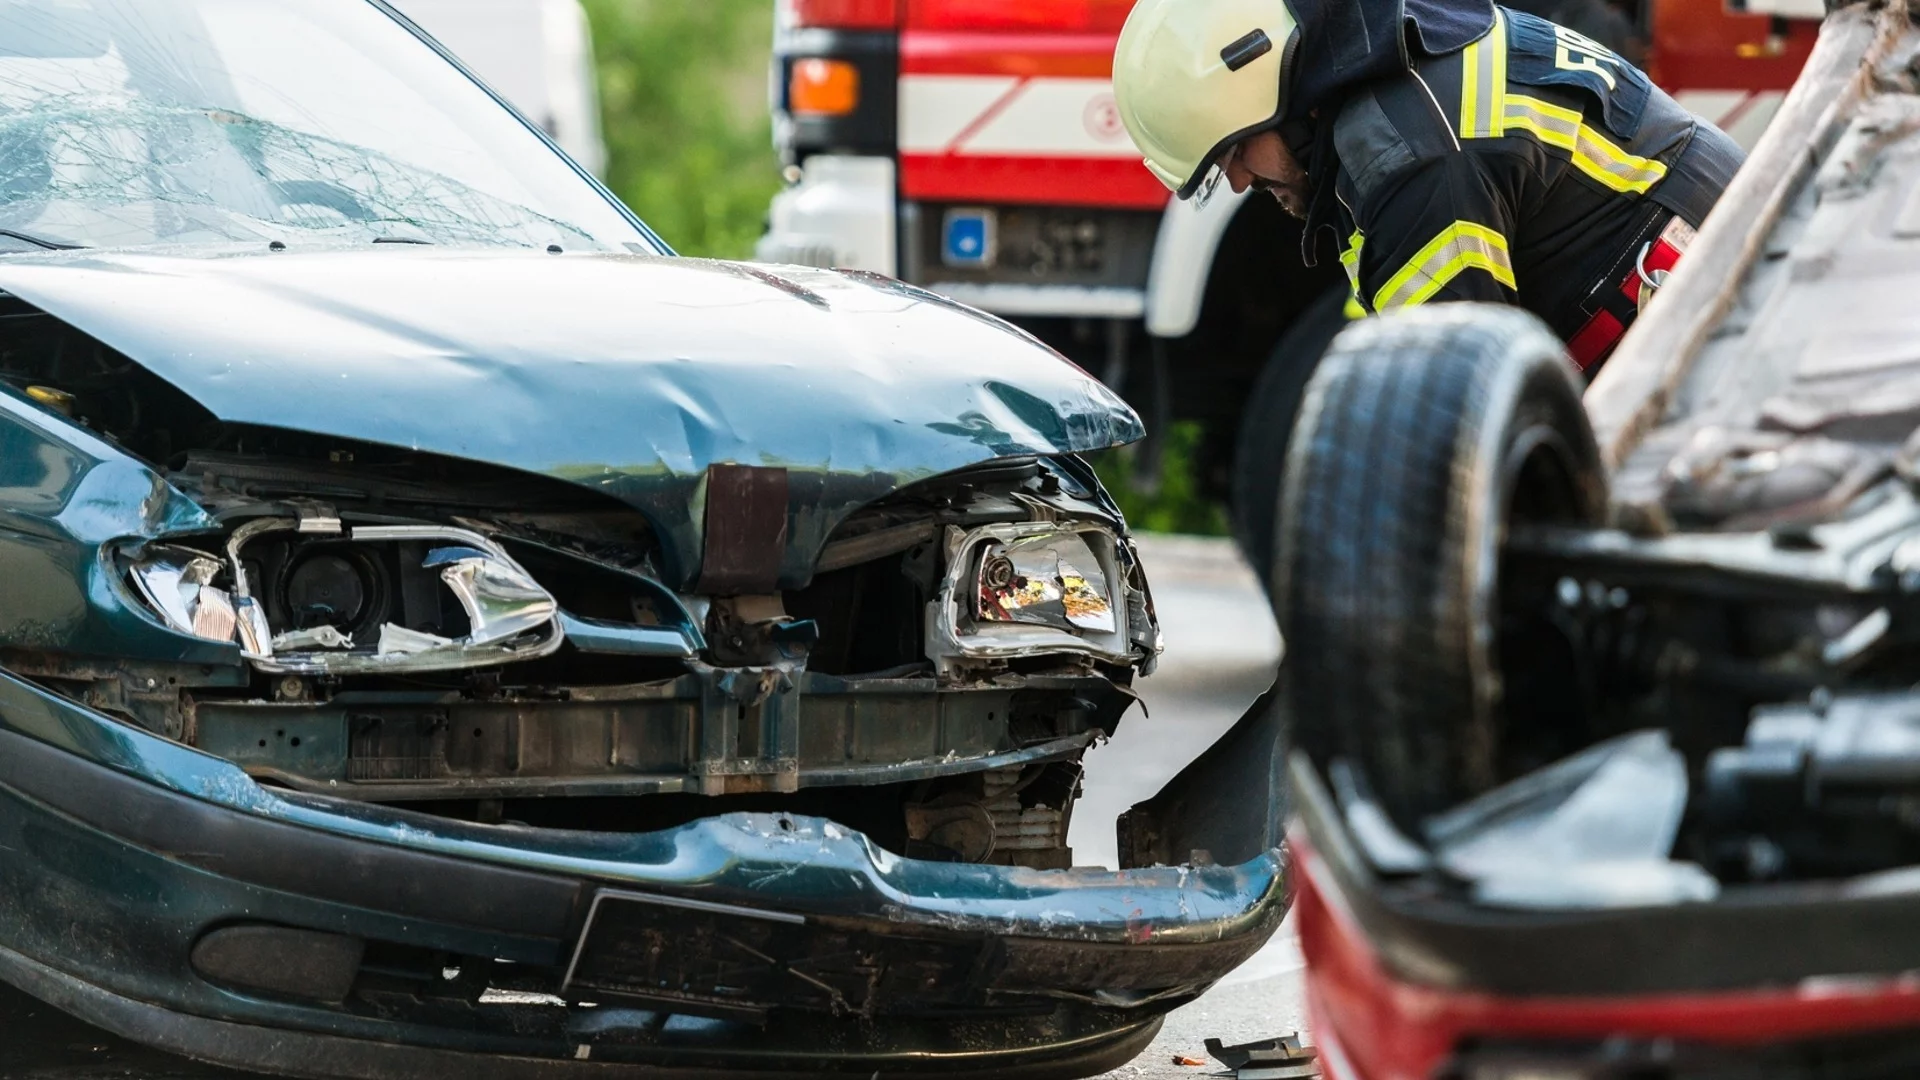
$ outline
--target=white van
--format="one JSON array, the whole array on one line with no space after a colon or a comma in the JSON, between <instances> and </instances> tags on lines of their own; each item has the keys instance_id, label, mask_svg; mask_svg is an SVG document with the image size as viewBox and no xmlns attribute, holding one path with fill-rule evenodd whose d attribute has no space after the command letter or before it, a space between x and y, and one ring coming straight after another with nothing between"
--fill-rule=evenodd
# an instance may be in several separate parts
<instances>
[{"instance_id":1,"label":"white van","mask_svg":"<svg viewBox=\"0 0 1920 1080\"><path fill-rule=\"evenodd\" d=\"M570 156L597 176L602 174L606 163L589 23L579 0L390 0L393 6L427 30L526 116L542 126Z\"/></svg>"}]
</instances>

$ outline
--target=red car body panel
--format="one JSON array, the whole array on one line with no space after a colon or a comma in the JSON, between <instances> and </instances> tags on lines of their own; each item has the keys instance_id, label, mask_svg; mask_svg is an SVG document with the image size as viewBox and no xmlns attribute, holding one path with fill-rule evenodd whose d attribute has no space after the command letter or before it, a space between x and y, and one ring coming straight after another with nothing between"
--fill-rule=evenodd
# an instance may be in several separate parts
<instances>
[{"instance_id":1,"label":"red car body panel","mask_svg":"<svg viewBox=\"0 0 1920 1080\"><path fill-rule=\"evenodd\" d=\"M1511 998L1468 989L1422 985L1390 974L1351 914L1346 911L1338 888L1304 835L1290 836L1296 887L1293 912L1306 965L1306 986L1312 1037L1321 1047L1327 1080L1429 1080L1462 1042L1472 1037L1591 1039L1619 1036L1672 1039L1737 1047L1920 1025L1920 979L1840 979L1784 988L1721 993L1611 998Z\"/></svg>"}]
</instances>

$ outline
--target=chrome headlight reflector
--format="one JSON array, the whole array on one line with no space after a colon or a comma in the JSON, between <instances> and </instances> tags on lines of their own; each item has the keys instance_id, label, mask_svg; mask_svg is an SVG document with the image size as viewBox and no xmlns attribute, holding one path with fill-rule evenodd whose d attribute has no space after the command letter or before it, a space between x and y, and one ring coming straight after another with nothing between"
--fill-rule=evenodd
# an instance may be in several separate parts
<instances>
[{"instance_id":1,"label":"chrome headlight reflector","mask_svg":"<svg viewBox=\"0 0 1920 1080\"><path fill-rule=\"evenodd\" d=\"M1053 532L1010 541L989 543L979 552L975 616L978 620L1052 626L1067 631L1089 630L1108 634L1115 630L1113 600L1106 573L1083 537L1073 532Z\"/></svg>"},{"instance_id":2,"label":"chrome headlight reflector","mask_svg":"<svg viewBox=\"0 0 1920 1080\"><path fill-rule=\"evenodd\" d=\"M1132 555L1109 526L1087 522L1028 522L967 529L948 527L945 538L947 571L939 594L928 608L928 652L942 675L971 660L1000 660L1057 653L1079 653L1116 663L1149 666L1158 650L1158 631L1152 620L1151 604L1131 582Z\"/></svg>"}]
</instances>

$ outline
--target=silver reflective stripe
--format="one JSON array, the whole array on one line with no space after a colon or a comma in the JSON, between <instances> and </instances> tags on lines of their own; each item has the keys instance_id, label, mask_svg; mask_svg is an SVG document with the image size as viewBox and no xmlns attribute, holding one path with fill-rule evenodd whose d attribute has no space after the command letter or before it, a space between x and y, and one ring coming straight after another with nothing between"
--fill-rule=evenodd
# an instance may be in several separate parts
<instances>
[{"instance_id":1,"label":"silver reflective stripe","mask_svg":"<svg viewBox=\"0 0 1920 1080\"><path fill-rule=\"evenodd\" d=\"M1509 289L1516 287L1508 243L1503 234L1489 227L1472 222L1456 221L1441 231L1395 273L1375 296L1374 310L1381 311L1424 303L1461 273L1475 269L1483 270Z\"/></svg>"},{"instance_id":2,"label":"silver reflective stripe","mask_svg":"<svg viewBox=\"0 0 1920 1080\"><path fill-rule=\"evenodd\" d=\"M1501 136L1503 105L1506 80L1507 38L1504 18L1496 7L1494 27L1484 36L1462 50L1462 97L1458 123L1458 136L1463 139Z\"/></svg>"},{"instance_id":3,"label":"silver reflective stripe","mask_svg":"<svg viewBox=\"0 0 1920 1080\"><path fill-rule=\"evenodd\" d=\"M1659 161L1633 155L1620 148L1584 122L1584 117L1577 111L1520 95L1508 95L1505 100L1504 119L1506 128L1528 132L1544 144L1566 151L1577 169L1612 190L1624 193L1643 193L1666 176L1667 166Z\"/></svg>"}]
</instances>

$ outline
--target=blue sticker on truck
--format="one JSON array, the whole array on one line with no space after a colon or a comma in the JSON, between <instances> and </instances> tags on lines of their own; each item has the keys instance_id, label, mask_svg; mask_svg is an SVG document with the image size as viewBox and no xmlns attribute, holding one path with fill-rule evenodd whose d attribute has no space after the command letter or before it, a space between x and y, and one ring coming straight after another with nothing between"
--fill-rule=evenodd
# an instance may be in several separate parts
<instances>
[{"instance_id":1,"label":"blue sticker on truck","mask_svg":"<svg viewBox=\"0 0 1920 1080\"><path fill-rule=\"evenodd\" d=\"M946 211L942 232L942 260L947 266L962 267L987 267L993 265L996 255L996 215L992 209L958 208Z\"/></svg>"}]
</instances>

